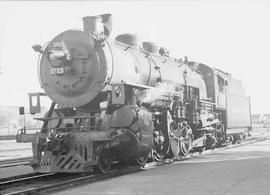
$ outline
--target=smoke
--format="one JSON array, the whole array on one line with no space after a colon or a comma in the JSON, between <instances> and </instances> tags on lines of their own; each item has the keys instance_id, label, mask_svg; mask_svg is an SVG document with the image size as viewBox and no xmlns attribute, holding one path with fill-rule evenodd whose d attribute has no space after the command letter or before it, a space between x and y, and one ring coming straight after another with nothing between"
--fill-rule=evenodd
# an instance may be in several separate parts
<instances>
[{"instance_id":1,"label":"smoke","mask_svg":"<svg viewBox=\"0 0 270 195\"><path fill-rule=\"evenodd\" d=\"M158 84L154 87L146 90L142 92L141 90L139 93L140 94L137 94L138 99L144 103L151 103L158 99L165 99L163 98L169 95L169 92L177 92L181 91L181 88L180 88L175 85L171 83L167 83L163 82L164 83L156 83Z\"/></svg>"},{"instance_id":2,"label":"smoke","mask_svg":"<svg viewBox=\"0 0 270 195\"><path fill-rule=\"evenodd\" d=\"M158 35L158 31L159 33L158 29L155 24L151 22L145 21L144 23L143 21L140 31L141 36L142 34L143 41L158 42L159 42L158 37L159 37Z\"/></svg>"}]
</instances>

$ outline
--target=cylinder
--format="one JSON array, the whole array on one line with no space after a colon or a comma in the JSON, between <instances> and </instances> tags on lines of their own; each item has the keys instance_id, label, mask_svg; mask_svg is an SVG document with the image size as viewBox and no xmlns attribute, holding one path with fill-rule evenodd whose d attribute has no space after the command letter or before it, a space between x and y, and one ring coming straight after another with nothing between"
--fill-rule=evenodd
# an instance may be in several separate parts
<instances>
[{"instance_id":1,"label":"cylinder","mask_svg":"<svg viewBox=\"0 0 270 195\"><path fill-rule=\"evenodd\" d=\"M83 22L83 28L84 32L89 33L99 34L103 33L104 29L103 23L102 22L102 18L98 16L87 16L82 18Z\"/></svg>"}]
</instances>

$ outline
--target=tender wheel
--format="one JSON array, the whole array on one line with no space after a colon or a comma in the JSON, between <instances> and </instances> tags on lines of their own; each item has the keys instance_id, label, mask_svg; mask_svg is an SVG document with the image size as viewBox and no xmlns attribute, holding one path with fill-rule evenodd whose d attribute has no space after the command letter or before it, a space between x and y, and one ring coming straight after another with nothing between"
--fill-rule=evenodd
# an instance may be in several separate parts
<instances>
[{"instance_id":1,"label":"tender wheel","mask_svg":"<svg viewBox=\"0 0 270 195\"><path fill-rule=\"evenodd\" d=\"M232 145L233 143L233 137L234 136L230 135L228 137L227 135L226 142L227 145Z\"/></svg>"},{"instance_id":2,"label":"tender wheel","mask_svg":"<svg viewBox=\"0 0 270 195\"><path fill-rule=\"evenodd\" d=\"M111 153L108 147L105 146L107 145L99 145L97 148L96 155L97 163L97 167L96 167L99 172L100 170L100 172L105 174L109 172L111 168L112 162Z\"/></svg>"},{"instance_id":3,"label":"tender wheel","mask_svg":"<svg viewBox=\"0 0 270 195\"><path fill-rule=\"evenodd\" d=\"M236 144L237 141L235 135L231 135L230 137L230 141L232 145Z\"/></svg>"},{"instance_id":4,"label":"tender wheel","mask_svg":"<svg viewBox=\"0 0 270 195\"><path fill-rule=\"evenodd\" d=\"M206 136L205 145L206 149L214 149L216 146L216 142L217 144L216 138L212 135L208 135Z\"/></svg>"},{"instance_id":5,"label":"tender wheel","mask_svg":"<svg viewBox=\"0 0 270 195\"><path fill-rule=\"evenodd\" d=\"M199 147L198 150L198 151L200 154L204 152L205 150L205 146L201 146L203 147Z\"/></svg>"}]
</instances>

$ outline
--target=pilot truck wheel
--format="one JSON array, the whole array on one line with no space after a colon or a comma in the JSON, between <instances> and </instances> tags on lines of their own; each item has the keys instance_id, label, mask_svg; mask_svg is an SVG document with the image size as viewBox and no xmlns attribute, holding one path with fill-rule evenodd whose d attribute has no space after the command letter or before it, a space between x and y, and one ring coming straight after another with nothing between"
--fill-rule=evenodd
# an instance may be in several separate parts
<instances>
[{"instance_id":1,"label":"pilot truck wheel","mask_svg":"<svg viewBox=\"0 0 270 195\"><path fill-rule=\"evenodd\" d=\"M99 172L104 173L104 174L109 173L110 169L111 169L112 161L111 153L109 147L105 147L107 146L103 144L97 147L96 154L97 163L96 167Z\"/></svg>"}]
</instances>

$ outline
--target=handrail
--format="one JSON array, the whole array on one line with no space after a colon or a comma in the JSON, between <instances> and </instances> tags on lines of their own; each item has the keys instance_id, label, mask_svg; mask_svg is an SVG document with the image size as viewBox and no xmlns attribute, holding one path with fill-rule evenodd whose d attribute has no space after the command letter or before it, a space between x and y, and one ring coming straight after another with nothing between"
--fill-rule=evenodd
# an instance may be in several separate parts
<instances>
[{"instance_id":1,"label":"handrail","mask_svg":"<svg viewBox=\"0 0 270 195\"><path fill-rule=\"evenodd\" d=\"M95 116L76 116L74 117L48 117L36 118L33 119L37 120L43 120L41 121L49 120L64 119L73 119L88 118L98 118Z\"/></svg>"}]
</instances>

